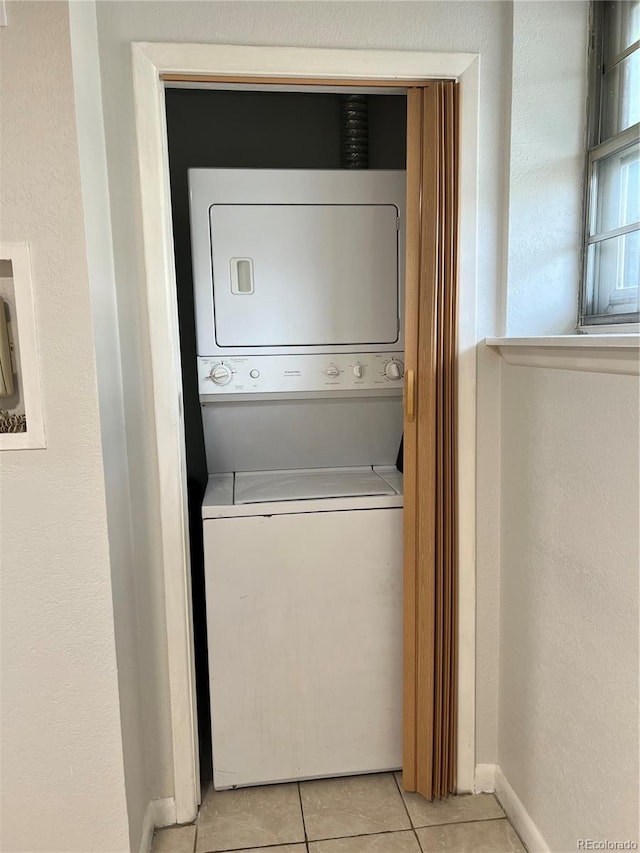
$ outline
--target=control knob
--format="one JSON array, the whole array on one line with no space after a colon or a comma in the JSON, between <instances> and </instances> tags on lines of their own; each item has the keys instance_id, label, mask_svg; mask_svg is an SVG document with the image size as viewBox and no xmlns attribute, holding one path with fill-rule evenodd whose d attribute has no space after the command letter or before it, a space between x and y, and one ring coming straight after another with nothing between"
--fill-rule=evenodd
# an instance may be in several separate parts
<instances>
[{"instance_id":1,"label":"control knob","mask_svg":"<svg viewBox=\"0 0 640 853\"><path fill-rule=\"evenodd\" d=\"M355 377L359 379L363 378L365 370L364 365L358 363L353 366L353 373Z\"/></svg>"},{"instance_id":2,"label":"control knob","mask_svg":"<svg viewBox=\"0 0 640 853\"><path fill-rule=\"evenodd\" d=\"M394 359L386 363L384 369L384 374L387 379L394 381L400 380L403 378L404 370L404 366L402 362Z\"/></svg>"},{"instance_id":3,"label":"control knob","mask_svg":"<svg viewBox=\"0 0 640 853\"><path fill-rule=\"evenodd\" d=\"M329 377L338 377L340 372L338 367L334 365L329 365L326 369L325 373Z\"/></svg>"},{"instance_id":4,"label":"control knob","mask_svg":"<svg viewBox=\"0 0 640 853\"><path fill-rule=\"evenodd\" d=\"M232 373L229 367L223 363L219 363L214 365L208 377L217 385L225 385L229 383L232 377Z\"/></svg>"}]
</instances>

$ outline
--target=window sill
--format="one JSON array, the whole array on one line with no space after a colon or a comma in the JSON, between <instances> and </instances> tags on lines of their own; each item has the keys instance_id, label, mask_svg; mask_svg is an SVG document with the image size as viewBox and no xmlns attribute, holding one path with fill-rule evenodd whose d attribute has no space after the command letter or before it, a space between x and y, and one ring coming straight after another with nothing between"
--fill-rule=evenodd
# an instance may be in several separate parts
<instances>
[{"instance_id":1,"label":"window sill","mask_svg":"<svg viewBox=\"0 0 640 853\"><path fill-rule=\"evenodd\" d=\"M485 339L485 344L498 352L507 364L522 366L640 376L640 334L590 334L541 337L494 337Z\"/></svg>"}]
</instances>

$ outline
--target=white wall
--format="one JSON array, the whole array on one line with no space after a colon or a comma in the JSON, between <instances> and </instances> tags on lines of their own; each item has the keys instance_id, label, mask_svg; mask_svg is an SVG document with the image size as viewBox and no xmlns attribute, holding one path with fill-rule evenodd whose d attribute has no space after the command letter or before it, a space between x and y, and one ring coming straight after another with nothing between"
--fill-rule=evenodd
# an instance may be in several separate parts
<instances>
[{"instance_id":1,"label":"white wall","mask_svg":"<svg viewBox=\"0 0 640 853\"><path fill-rule=\"evenodd\" d=\"M564 334L574 332L577 320L577 299L581 273L581 254L583 194L582 189L585 167L586 125L588 4L583 2L533 2L517 0L513 4L513 47L510 170L509 179L509 224L506 333L511 335Z\"/></svg>"},{"instance_id":2,"label":"white wall","mask_svg":"<svg viewBox=\"0 0 640 853\"><path fill-rule=\"evenodd\" d=\"M587 31L587 2L517 0L506 5L510 12L510 88L506 91L505 126L508 139L504 201L505 215L501 286L497 295L495 334L526 335L572 333L576 324L581 252L581 226L586 129ZM477 537L478 559L477 588L477 764L495 764L498 748L498 727L488 722L498 720L498 673L500 612L501 508L501 406L500 357L487 347L478 348L477 397Z\"/></svg>"},{"instance_id":3,"label":"white wall","mask_svg":"<svg viewBox=\"0 0 640 853\"><path fill-rule=\"evenodd\" d=\"M575 850L577 837L638 840L638 487L638 382L630 377L502 365L502 383L494 403L502 411L499 438L501 565L500 594L498 764L553 853ZM513 3L513 68L505 331L512 335L568 333L575 329L580 271L585 132L587 16L586 3ZM498 356L480 348L479 387L501 368ZM478 454L495 462L495 446L479 422Z\"/></svg>"},{"instance_id":4,"label":"white wall","mask_svg":"<svg viewBox=\"0 0 640 853\"><path fill-rule=\"evenodd\" d=\"M462 51L481 53L479 191L480 268L478 310L478 339L500 330L500 285L503 268L505 165L508 159L504 145L510 77L511 4L487 2L300 3L103 2L97 4L101 71L122 350L124 392L131 477L137 578L140 590L141 663L145 709L146 758L152 797L172 795L172 775L163 597L159 564L157 475L150 436L154 427L149 387L150 381L146 307L140 300L142 267L130 55L131 41L185 41L273 45ZM478 620L486 629L490 642L479 641L478 666L482 675L477 692L477 747L480 761L496 761L497 673L498 529L490 528L478 544ZM494 486L481 488L480 507L486 517L496 516L496 467L486 471ZM499 413L493 408L489 413L494 425ZM486 496L492 508L483 509Z\"/></svg>"},{"instance_id":5,"label":"white wall","mask_svg":"<svg viewBox=\"0 0 640 853\"><path fill-rule=\"evenodd\" d=\"M137 574L133 541L128 449L126 441L120 353L120 334L115 293L113 252L99 66L95 7L93 3L75 2L69 4L69 16L86 244L98 390L113 598L113 606L120 699L120 712L131 848L135 850L139 848L141 827L150 797L145 756L145 718L143 714L141 673L139 649L140 633L138 601L144 600L144 592L136 584Z\"/></svg>"},{"instance_id":6,"label":"white wall","mask_svg":"<svg viewBox=\"0 0 640 853\"><path fill-rule=\"evenodd\" d=\"M499 668L498 764L551 850L557 853L576 849L576 838L638 839L638 383L631 377L502 365L502 382L493 397L481 391L501 369L499 356L479 348L479 466L496 463L502 477L498 503L501 546ZM586 104L587 8L585 3L513 3L513 40L505 330L510 335L571 333L575 328L580 274ZM496 439L482 418L488 404L502 412ZM478 518L479 531L493 523L490 518Z\"/></svg>"},{"instance_id":7,"label":"white wall","mask_svg":"<svg viewBox=\"0 0 640 853\"><path fill-rule=\"evenodd\" d=\"M47 449L5 452L0 453L1 615L2 680L1 689L2 822L0 847L7 851L115 852L129 849L103 469L101 453L95 363L84 240L66 3L7 3L8 27L0 29L0 55L2 130L0 137L0 227L3 240L30 242Z\"/></svg>"},{"instance_id":8,"label":"white wall","mask_svg":"<svg viewBox=\"0 0 640 853\"><path fill-rule=\"evenodd\" d=\"M502 543L499 765L554 853L576 850L576 838L638 841L639 769L638 765L639 541L639 453L638 448L640 399L638 381L633 377L502 365Z\"/></svg>"}]
</instances>

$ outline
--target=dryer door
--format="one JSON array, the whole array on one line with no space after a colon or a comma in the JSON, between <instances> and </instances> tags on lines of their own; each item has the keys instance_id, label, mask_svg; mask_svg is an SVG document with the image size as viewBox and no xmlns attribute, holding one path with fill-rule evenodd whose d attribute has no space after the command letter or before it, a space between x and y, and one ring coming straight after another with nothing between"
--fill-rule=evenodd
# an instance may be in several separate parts
<instances>
[{"instance_id":1,"label":"dryer door","mask_svg":"<svg viewBox=\"0 0 640 853\"><path fill-rule=\"evenodd\" d=\"M317 205L295 204L212 204L210 214L216 345L220 347L260 347L392 344L399 339L399 301L398 208L393 204L333 204Z\"/></svg>"}]
</instances>

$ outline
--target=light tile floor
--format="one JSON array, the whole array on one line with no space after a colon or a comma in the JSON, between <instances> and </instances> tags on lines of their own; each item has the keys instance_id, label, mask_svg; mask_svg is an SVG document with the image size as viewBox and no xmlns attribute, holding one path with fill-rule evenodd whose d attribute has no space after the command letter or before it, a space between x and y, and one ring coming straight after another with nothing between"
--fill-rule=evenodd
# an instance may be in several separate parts
<instances>
[{"instance_id":1,"label":"light tile floor","mask_svg":"<svg viewBox=\"0 0 640 853\"><path fill-rule=\"evenodd\" d=\"M153 853L227 853L232 850L247 853L441 853L525 853L525 849L493 795L489 794L457 796L429 803L417 794L407 794L402 791L400 774L384 773L215 792L211 788L205 795L196 824L159 830L154 837Z\"/></svg>"}]
</instances>

